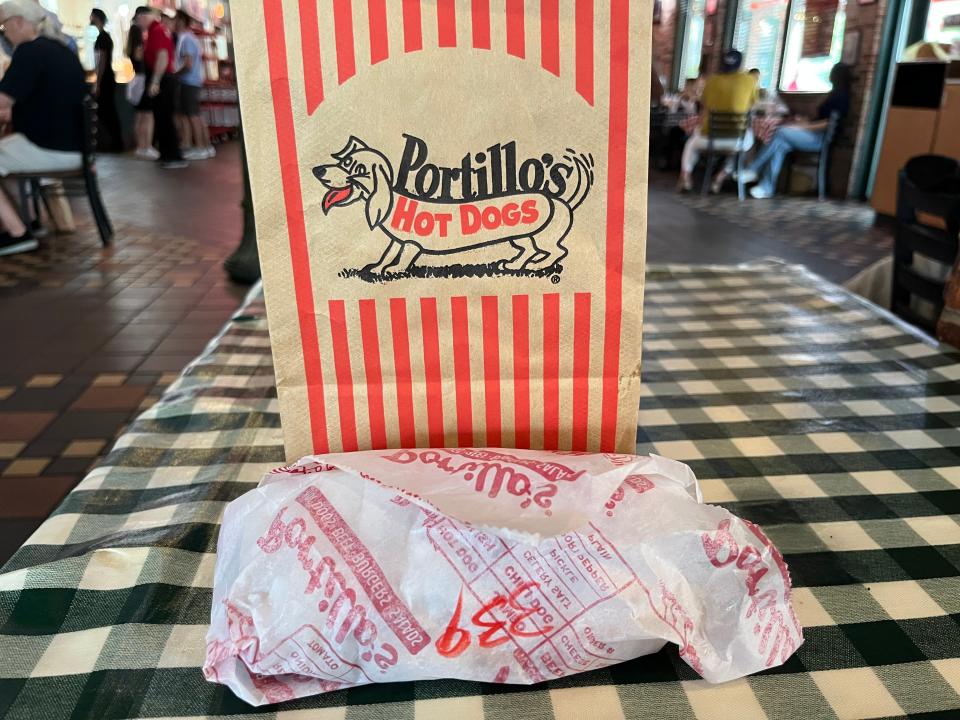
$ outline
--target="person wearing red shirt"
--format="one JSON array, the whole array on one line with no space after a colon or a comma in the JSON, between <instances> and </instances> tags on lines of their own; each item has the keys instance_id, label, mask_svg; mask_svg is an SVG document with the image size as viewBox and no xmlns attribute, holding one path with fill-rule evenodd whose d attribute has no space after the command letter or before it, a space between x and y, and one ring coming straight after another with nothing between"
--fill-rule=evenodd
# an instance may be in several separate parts
<instances>
[{"instance_id":1,"label":"person wearing red shirt","mask_svg":"<svg viewBox=\"0 0 960 720\"><path fill-rule=\"evenodd\" d=\"M181 154L174 121L174 107L176 88L176 80L173 74L174 46L172 35L159 18L155 10L142 5L135 11L135 20L146 36L144 51L144 61L146 68L146 92L152 99L157 141L159 146L161 166L166 169L178 169L187 165Z\"/></svg>"}]
</instances>

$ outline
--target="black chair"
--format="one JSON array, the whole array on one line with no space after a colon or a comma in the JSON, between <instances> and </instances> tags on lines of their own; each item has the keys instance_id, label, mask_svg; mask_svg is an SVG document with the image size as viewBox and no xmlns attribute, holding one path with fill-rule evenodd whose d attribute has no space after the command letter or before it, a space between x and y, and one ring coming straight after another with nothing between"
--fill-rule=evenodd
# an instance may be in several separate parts
<instances>
[{"instance_id":1,"label":"black chair","mask_svg":"<svg viewBox=\"0 0 960 720\"><path fill-rule=\"evenodd\" d=\"M668 110L663 107L651 107L649 139L649 153L651 165L658 170L663 171L667 170L669 166L669 156L667 120Z\"/></svg>"},{"instance_id":2,"label":"black chair","mask_svg":"<svg viewBox=\"0 0 960 720\"><path fill-rule=\"evenodd\" d=\"M828 193L828 180L830 159L833 147L840 133L842 119L840 113L835 111L830 114L820 150L809 152L795 151L788 155L786 172L782 173L784 185L789 187L789 179L796 166L815 167L817 171L817 191L819 200L825 200Z\"/></svg>"},{"instance_id":3,"label":"black chair","mask_svg":"<svg viewBox=\"0 0 960 720\"><path fill-rule=\"evenodd\" d=\"M45 179L60 180L63 184L63 194L69 196L87 196L103 246L108 246L113 235L114 231L100 194L96 164L97 105L93 97L87 96L84 101L80 121L82 125L83 139L81 167L75 170L56 172L45 172L39 175L32 173L12 173L7 178L18 181L20 194L21 214L28 227L35 220L39 221L41 202L50 216L51 214L47 191L40 182Z\"/></svg>"},{"instance_id":4,"label":"black chair","mask_svg":"<svg viewBox=\"0 0 960 720\"><path fill-rule=\"evenodd\" d=\"M914 267L915 253L924 256L950 267L956 261L960 228L960 162L950 158L934 155L923 155L911 159L899 173L897 205L897 227L894 241L891 308L896 315L932 333L944 306L944 283L920 273ZM912 298L919 298L933 304L935 313L931 319L917 312L911 305ZM938 218L943 227L936 227L919 222L918 213Z\"/></svg>"},{"instance_id":5,"label":"black chair","mask_svg":"<svg viewBox=\"0 0 960 720\"><path fill-rule=\"evenodd\" d=\"M739 200L743 201L745 197L745 188L743 180L743 164L745 153L744 144L746 133L750 128L751 118L750 113L709 112L708 141L706 160L706 167L701 190L701 195L707 195L710 185L718 155L728 155L732 154L736 156L736 170ZM717 148L715 144L717 140L735 140L735 150L726 150Z\"/></svg>"}]
</instances>

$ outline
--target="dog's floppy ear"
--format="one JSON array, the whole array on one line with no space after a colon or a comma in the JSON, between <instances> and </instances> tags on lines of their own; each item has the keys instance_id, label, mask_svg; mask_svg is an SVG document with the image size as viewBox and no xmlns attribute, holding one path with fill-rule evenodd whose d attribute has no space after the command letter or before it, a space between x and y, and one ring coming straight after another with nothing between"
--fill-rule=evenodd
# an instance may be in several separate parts
<instances>
[{"instance_id":1,"label":"dog's floppy ear","mask_svg":"<svg viewBox=\"0 0 960 720\"><path fill-rule=\"evenodd\" d=\"M369 149L367 145L361 140L351 135L344 148L337 152L332 154L333 158L340 160L351 155L358 150Z\"/></svg>"},{"instance_id":2,"label":"dog's floppy ear","mask_svg":"<svg viewBox=\"0 0 960 720\"><path fill-rule=\"evenodd\" d=\"M366 205L366 213L369 226L371 231L382 224L389 214L393 206L392 179L388 170L381 163L376 163L371 170L371 179L372 183Z\"/></svg>"}]
</instances>

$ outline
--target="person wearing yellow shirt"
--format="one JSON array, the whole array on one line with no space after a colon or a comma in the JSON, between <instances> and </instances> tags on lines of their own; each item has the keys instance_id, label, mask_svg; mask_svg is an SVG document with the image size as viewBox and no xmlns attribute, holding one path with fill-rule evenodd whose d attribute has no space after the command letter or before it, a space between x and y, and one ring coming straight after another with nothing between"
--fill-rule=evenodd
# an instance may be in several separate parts
<instances>
[{"instance_id":1,"label":"person wearing yellow shirt","mask_svg":"<svg viewBox=\"0 0 960 720\"><path fill-rule=\"evenodd\" d=\"M709 112L748 113L757 99L757 81L754 75L740 71L743 58L739 51L729 50L722 55L719 73L708 78L701 99L704 110L702 122L686 142L682 156L679 190L689 192L692 188L692 174L701 154L709 145ZM728 153L740 150L749 150L753 144L752 130L748 128L742 142L735 138L719 138L714 141L714 148L719 152ZM720 175L725 176L728 170L722 170ZM728 164L732 165L732 159L728 159Z\"/></svg>"}]
</instances>

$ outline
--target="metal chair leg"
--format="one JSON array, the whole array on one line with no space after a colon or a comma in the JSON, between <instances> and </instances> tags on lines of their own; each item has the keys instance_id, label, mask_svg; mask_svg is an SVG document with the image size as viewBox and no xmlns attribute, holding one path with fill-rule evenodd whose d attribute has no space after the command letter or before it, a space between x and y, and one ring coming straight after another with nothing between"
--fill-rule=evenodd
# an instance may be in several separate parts
<instances>
[{"instance_id":1,"label":"metal chair leg","mask_svg":"<svg viewBox=\"0 0 960 720\"><path fill-rule=\"evenodd\" d=\"M39 178L33 178L30 182L31 196L33 211L33 223L34 229L40 229L41 223L41 202L42 190Z\"/></svg>"},{"instance_id":2,"label":"metal chair leg","mask_svg":"<svg viewBox=\"0 0 960 720\"><path fill-rule=\"evenodd\" d=\"M822 161L818 165L818 199L823 202L827 197L827 164Z\"/></svg>"},{"instance_id":3,"label":"metal chair leg","mask_svg":"<svg viewBox=\"0 0 960 720\"><path fill-rule=\"evenodd\" d=\"M30 179L18 179L19 201L19 210L21 219L26 226L30 227L32 220L30 213L30 208L28 187Z\"/></svg>"},{"instance_id":4,"label":"metal chair leg","mask_svg":"<svg viewBox=\"0 0 960 720\"><path fill-rule=\"evenodd\" d=\"M745 200L745 187L743 179L743 164L744 154L743 150L737 151L737 178L738 198L741 202Z\"/></svg>"},{"instance_id":5,"label":"metal chair leg","mask_svg":"<svg viewBox=\"0 0 960 720\"><path fill-rule=\"evenodd\" d=\"M701 189L701 195L708 195L710 181L712 176L716 161L716 155L712 144L708 149L707 159L704 177Z\"/></svg>"},{"instance_id":6,"label":"metal chair leg","mask_svg":"<svg viewBox=\"0 0 960 720\"><path fill-rule=\"evenodd\" d=\"M99 188L95 177L87 176L85 181L88 198L93 216L96 223L101 240L103 246L108 246L113 235L113 229L100 195Z\"/></svg>"}]
</instances>

